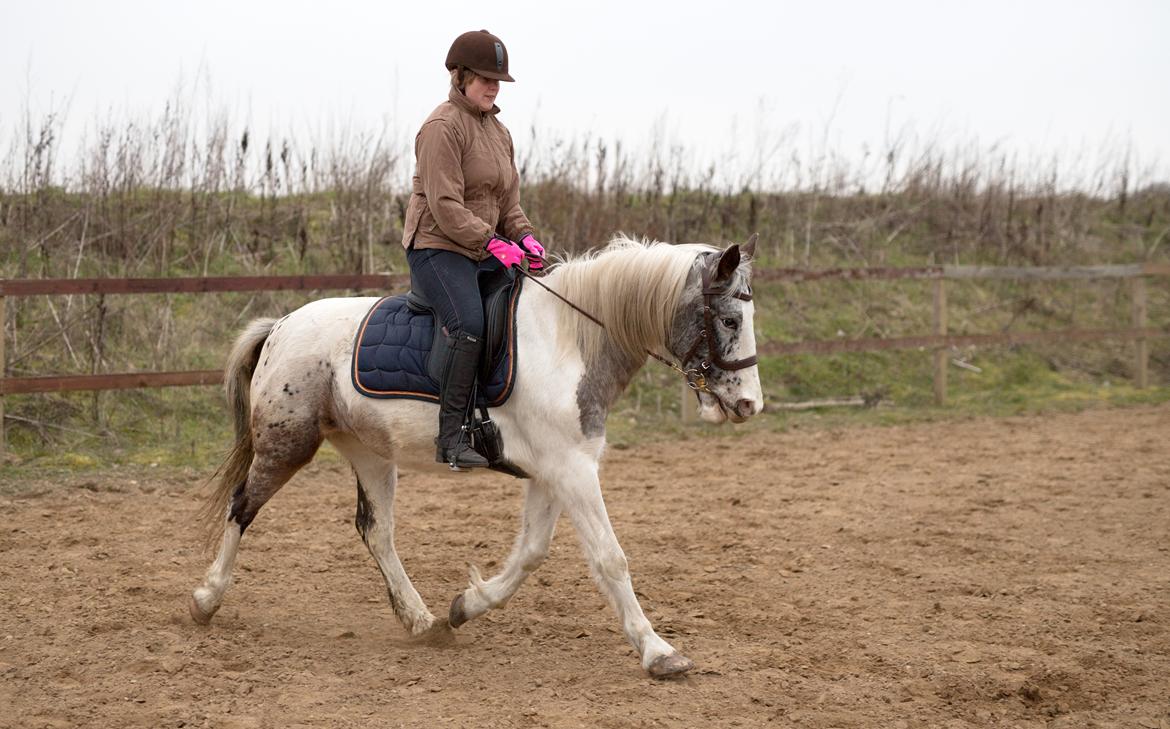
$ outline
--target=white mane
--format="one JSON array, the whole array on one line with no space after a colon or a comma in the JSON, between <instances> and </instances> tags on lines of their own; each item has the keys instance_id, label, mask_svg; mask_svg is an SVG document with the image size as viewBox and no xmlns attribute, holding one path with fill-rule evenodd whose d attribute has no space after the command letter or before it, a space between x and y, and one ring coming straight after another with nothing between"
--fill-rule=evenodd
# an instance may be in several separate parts
<instances>
[{"instance_id":1,"label":"white mane","mask_svg":"<svg viewBox=\"0 0 1170 729\"><path fill-rule=\"evenodd\" d=\"M550 287L606 324L606 331L563 303L558 311L558 346L567 352L571 346L578 348L584 361L590 362L600 353L607 340L633 362L645 359L645 350L659 351L668 340L689 272L698 254L718 250L708 245L686 244L675 245L620 236L615 238L604 249L590 252L557 265L547 278Z\"/></svg>"}]
</instances>

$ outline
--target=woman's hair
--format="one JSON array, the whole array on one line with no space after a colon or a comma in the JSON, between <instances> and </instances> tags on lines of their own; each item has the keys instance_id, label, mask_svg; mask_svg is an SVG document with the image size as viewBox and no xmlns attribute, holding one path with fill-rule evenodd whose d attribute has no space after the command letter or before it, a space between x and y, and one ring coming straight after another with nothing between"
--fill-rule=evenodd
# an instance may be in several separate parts
<instances>
[{"instance_id":1,"label":"woman's hair","mask_svg":"<svg viewBox=\"0 0 1170 729\"><path fill-rule=\"evenodd\" d=\"M451 81L452 85L461 91L465 90L467 85L479 76L471 69L458 66L450 71Z\"/></svg>"}]
</instances>

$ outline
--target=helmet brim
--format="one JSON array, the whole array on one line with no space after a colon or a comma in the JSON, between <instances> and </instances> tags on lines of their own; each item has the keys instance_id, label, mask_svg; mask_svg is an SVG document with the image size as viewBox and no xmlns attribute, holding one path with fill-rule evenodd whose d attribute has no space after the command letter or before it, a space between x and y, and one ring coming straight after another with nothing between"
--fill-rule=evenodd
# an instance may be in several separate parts
<instances>
[{"instance_id":1,"label":"helmet brim","mask_svg":"<svg viewBox=\"0 0 1170 729\"><path fill-rule=\"evenodd\" d=\"M506 82L514 82L515 80L510 74L471 68L470 70L483 77Z\"/></svg>"}]
</instances>

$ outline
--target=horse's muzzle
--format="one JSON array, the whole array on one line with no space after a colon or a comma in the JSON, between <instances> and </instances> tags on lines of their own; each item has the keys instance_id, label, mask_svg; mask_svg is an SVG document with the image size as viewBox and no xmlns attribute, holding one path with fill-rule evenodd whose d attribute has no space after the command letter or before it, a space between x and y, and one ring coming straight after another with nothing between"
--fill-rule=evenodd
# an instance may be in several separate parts
<instances>
[{"instance_id":1,"label":"horse's muzzle","mask_svg":"<svg viewBox=\"0 0 1170 729\"><path fill-rule=\"evenodd\" d=\"M699 393L700 409L699 415L702 420L714 424L719 424L729 420L734 423L741 423L761 411L762 407L758 400L742 398L736 401L734 406L728 404L714 393Z\"/></svg>"},{"instance_id":2,"label":"horse's muzzle","mask_svg":"<svg viewBox=\"0 0 1170 729\"><path fill-rule=\"evenodd\" d=\"M746 419L758 413L762 410L762 406L757 401L750 399L739 399L734 406L734 412L741 418Z\"/></svg>"}]
</instances>

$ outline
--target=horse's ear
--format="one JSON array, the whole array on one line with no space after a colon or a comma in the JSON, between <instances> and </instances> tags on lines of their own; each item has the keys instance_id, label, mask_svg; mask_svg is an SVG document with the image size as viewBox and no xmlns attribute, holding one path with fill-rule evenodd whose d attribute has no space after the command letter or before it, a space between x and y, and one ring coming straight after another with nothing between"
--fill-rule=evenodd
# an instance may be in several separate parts
<instances>
[{"instance_id":1,"label":"horse's ear","mask_svg":"<svg viewBox=\"0 0 1170 729\"><path fill-rule=\"evenodd\" d=\"M722 252L717 265L714 279L715 283L725 283L729 282L739 265L741 259L740 246L737 244L733 244Z\"/></svg>"},{"instance_id":2,"label":"horse's ear","mask_svg":"<svg viewBox=\"0 0 1170 729\"><path fill-rule=\"evenodd\" d=\"M750 260L755 258L755 254L756 244L759 237L758 233L753 233L748 240L747 243L742 246L741 251L742 256L747 259Z\"/></svg>"}]
</instances>

